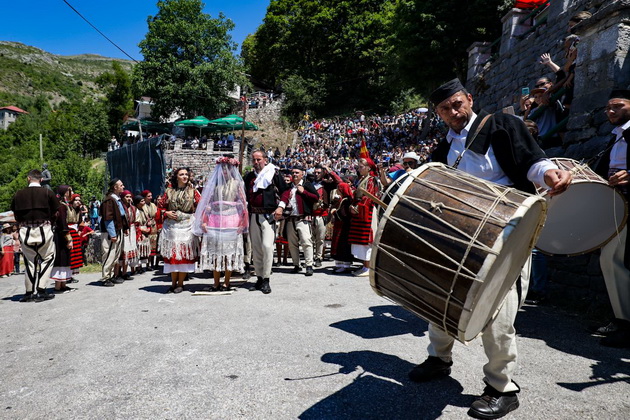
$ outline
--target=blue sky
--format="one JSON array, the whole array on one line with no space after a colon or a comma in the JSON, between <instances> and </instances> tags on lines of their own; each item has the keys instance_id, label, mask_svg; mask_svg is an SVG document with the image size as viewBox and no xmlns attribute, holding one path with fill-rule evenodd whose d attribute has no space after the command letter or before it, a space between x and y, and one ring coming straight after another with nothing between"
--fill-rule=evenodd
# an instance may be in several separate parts
<instances>
[{"instance_id":1,"label":"blue sky","mask_svg":"<svg viewBox=\"0 0 630 420\"><path fill-rule=\"evenodd\" d=\"M62 55L72 55L90 53L111 57L128 58L98 33L75 13L63 0L20 0L7 2L1 6L0 41L15 41L40 48L51 53ZM70 4L102 32L136 60L142 60L137 44L145 37L147 29L147 16L157 14L157 0L67 0ZM233 40L240 45L249 32L253 34L264 18L269 0L205 0L204 12L216 18L220 11L235 23L235 27L231 34Z\"/></svg>"}]
</instances>

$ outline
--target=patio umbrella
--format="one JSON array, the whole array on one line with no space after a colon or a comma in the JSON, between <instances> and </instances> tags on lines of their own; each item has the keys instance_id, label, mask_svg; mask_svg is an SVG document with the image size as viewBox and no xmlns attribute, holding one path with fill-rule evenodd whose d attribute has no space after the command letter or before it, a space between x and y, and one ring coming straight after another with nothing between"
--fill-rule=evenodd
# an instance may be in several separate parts
<instances>
[{"instance_id":1,"label":"patio umbrella","mask_svg":"<svg viewBox=\"0 0 630 420\"><path fill-rule=\"evenodd\" d=\"M139 123L141 126L143 131L150 132L169 133L170 131L169 127L163 124L157 122L146 120L129 120L120 127L124 131L139 131Z\"/></svg>"},{"instance_id":2,"label":"patio umbrella","mask_svg":"<svg viewBox=\"0 0 630 420\"><path fill-rule=\"evenodd\" d=\"M220 118L209 121L209 123L215 126L226 129L231 130L242 130L243 128L246 130L259 130L258 126L248 121L245 122L245 127L243 127L243 118L240 117L234 114L232 114L225 117Z\"/></svg>"},{"instance_id":3,"label":"patio umbrella","mask_svg":"<svg viewBox=\"0 0 630 420\"><path fill-rule=\"evenodd\" d=\"M191 119L179 121L175 122L174 125L180 127L192 127L201 128L206 127L209 123L210 122L206 117L202 116L198 116Z\"/></svg>"}]
</instances>

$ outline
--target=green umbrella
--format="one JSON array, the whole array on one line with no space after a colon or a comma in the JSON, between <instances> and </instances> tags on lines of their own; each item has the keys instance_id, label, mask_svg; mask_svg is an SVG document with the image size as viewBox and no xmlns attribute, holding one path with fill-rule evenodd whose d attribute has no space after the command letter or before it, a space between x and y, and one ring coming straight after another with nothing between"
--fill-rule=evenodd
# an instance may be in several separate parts
<instances>
[{"instance_id":1,"label":"green umbrella","mask_svg":"<svg viewBox=\"0 0 630 420\"><path fill-rule=\"evenodd\" d=\"M202 116L198 116L196 117L191 119L179 121L174 123L175 126L182 127L195 127L199 128L209 126L207 125L211 122L206 117Z\"/></svg>"},{"instance_id":2,"label":"green umbrella","mask_svg":"<svg viewBox=\"0 0 630 420\"><path fill-rule=\"evenodd\" d=\"M224 129L231 130L243 130L243 119L235 114L232 114L225 117L220 118L209 121L209 123L213 125ZM245 130L259 130L258 126L246 120L245 125Z\"/></svg>"},{"instance_id":3,"label":"green umbrella","mask_svg":"<svg viewBox=\"0 0 630 420\"><path fill-rule=\"evenodd\" d=\"M135 131L139 131L139 125L141 125L143 131L151 132L168 133L171 131L168 126L157 122L146 120L139 120L129 121L129 120L120 127L124 131L131 130Z\"/></svg>"}]
</instances>

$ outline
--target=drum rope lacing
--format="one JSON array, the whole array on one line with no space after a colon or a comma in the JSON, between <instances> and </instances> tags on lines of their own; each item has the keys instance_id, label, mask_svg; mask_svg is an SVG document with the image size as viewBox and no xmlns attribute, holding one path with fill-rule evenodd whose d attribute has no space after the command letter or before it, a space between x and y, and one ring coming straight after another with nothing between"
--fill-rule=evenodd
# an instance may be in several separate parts
<instances>
[{"instance_id":1,"label":"drum rope lacing","mask_svg":"<svg viewBox=\"0 0 630 420\"><path fill-rule=\"evenodd\" d=\"M497 187L489 183L482 183L496 195L482 194L477 184L469 181L464 177L458 179L477 191L472 191L450 185L427 181L414 177L414 182L432 189L454 200L470 206L470 203L444 189L444 187L457 191L479 196L493 202L481 218L476 214L447 206L440 202L405 197L399 190L395 194L398 198L411 204L422 212L430 214L437 209L441 214L443 208L454 212L468 215L481 221L472 237L444 220L440 219L447 226L464 237L470 239L462 258L459 262L425 240L412 232L415 237L446 259L457 265L457 270L442 268L454 274L445 304L445 308L442 318L442 328L446 331L448 308L452 301L457 301L452 295L459 277L465 277L476 281L480 281L472 271L464 266L465 261L473 248L477 248L498 256L498 254L478 240L484 226L491 221L499 223L505 227L505 221L493 216L494 209L500 204L518 208L518 204L506 197L510 193L518 193L513 188ZM428 228L421 228L427 231L450 239L458 242L467 243L463 240ZM401 223L402 219L386 216L384 217L403 228L406 227ZM403 254L432 265L438 265L427 260L403 252ZM431 211L417 205L414 201L430 205ZM449 172L437 170L449 177ZM428 281L435 287L441 288L433 282ZM465 272L472 273L474 277L471 276ZM391 255L389 251L385 252Z\"/></svg>"}]
</instances>

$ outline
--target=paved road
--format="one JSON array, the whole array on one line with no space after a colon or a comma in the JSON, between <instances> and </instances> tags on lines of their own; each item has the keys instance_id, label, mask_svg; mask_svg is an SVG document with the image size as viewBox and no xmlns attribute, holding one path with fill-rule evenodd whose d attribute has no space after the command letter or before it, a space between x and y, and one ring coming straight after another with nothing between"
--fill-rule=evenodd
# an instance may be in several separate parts
<instances>
[{"instance_id":1,"label":"paved road","mask_svg":"<svg viewBox=\"0 0 630 420\"><path fill-rule=\"evenodd\" d=\"M333 275L327 264L312 277L288 274L288 266L272 276L272 292L269 296L240 287L231 295L198 296L191 293L209 285L209 275L199 274L188 283L189 291L176 295L164 295L170 281L163 275L145 274L112 289L98 286L96 274L80 274L79 290L42 303L18 303L23 291L23 277L14 276L0 280L0 405L0 417L8 419L297 419L463 419L472 400L483 389L481 369L485 359L479 339L466 346L456 343L453 376L430 384L413 384L406 379L407 371L426 357L427 324L372 292L367 279ZM521 359L517 381L522 388L520 409L506 417L512 419L626 419L630 414L630 356L627 350L602 349L584 329L585 321L548 307L524 307L517 322Z\"/></svg>"}]
</instances>

